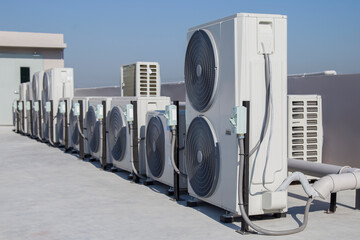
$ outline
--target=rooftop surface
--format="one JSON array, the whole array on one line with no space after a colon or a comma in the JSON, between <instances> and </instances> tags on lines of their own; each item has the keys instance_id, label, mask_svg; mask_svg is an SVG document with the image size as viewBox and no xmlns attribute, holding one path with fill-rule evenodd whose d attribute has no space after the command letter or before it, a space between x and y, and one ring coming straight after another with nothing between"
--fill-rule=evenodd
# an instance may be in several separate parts
<instances>
[{"instance_id":1,"label":"rooftop surface","mask_svg":"<svg viewBox=\"0 0 360 240\"><path fill-rule=\"evenodd\" d=\"M112 173L101 170L98 163L92 163L80 160L75 156L29 138L12 132L12 127L0 127L0 149L1 153L0 182L0 239L125 239L259 239L258 235L240 235L235 231L240 228L240 223L226 224L219 222L219 217L225 211L206 204L193 208L186 207L186 202L173 202L165 193L167 187L156 184L150 187L129 182L126 177L126 173ZM282 238L299 239L357 239L360 232L360 211L354 209L355 191L345 191L338 194L338 207L335 214L325 214L330 204L325 201L315 200L311 206L308 226L303 232ZM300 186L291 186L288 199L289 210L286 218L277 219L255 220L257 224L270 229L285 229L297 227L297 223L302 220L302 215L306 199ZM280 237L260 236L264 239L277 239Z\"/></svg>"}]
</instances>

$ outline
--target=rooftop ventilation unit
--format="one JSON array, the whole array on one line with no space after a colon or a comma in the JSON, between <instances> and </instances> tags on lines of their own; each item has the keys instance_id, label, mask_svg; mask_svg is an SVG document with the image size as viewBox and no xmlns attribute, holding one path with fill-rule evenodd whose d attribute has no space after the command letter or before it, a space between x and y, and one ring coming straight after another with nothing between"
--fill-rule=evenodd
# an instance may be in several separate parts
<instances>
[{"instance_id":1,"label":"rooftop ventilation unit","mask_svg":"<svg viewBox=\"0 0 360 240\"><path fill-rule=\"evenodd\" d=\"M55 145L56 133L55 128L57 120L55 117L57 114L57 107L59 103L60 98L72 98L74 95L74 89L73 68L54 68L45 71L43 81L43 99L42 104L44 116L43 121L43 128L44 132L43 137L51 143ZM52 119L50 116L52 113Z\"/></svg>"},{"instance_id":2,"label":"rooftop ventilation unit","mask_svg":"<svg viewBox=\"0 0 360 240\"><path fill-rule=\"evenodd\" d=\"M106 129L104 129L104 124L106 121L112 98L108 97L91 97L88 101L88 109L86 115L86 125L88 142L88 146L91 157L95 159L100 161L103 168L109 163L106 158L104 160L104 154L106 150L106 146L104 144Z\"/></svg>"},{"instance_id":3,"label":"rooftop ventilation unit","mask_svg":"<svg viewBox=\"0 0 360 240\"><path fill-rule=\"evenodd\" d=\"M174 169L172 166L172 158L171 154L172 150L172 135L170 127L167 124L167 116L165 111L152 111L147 113L146 136L146 156L147 176L152 179L174 188ZM185 111L179 111L178 123L177 127L179 128L179 148L184 148L185 140L185 132L186 128L185 123ZM185 164L184 151L179 151L179 170L183 173L185 173ZM180 188L185 189L187 184L185 176L180 176Z\"/></svg>"},{"instance_id":4,"label":"rooftop ventilation unit","mask_svg":"<svg viewBox=\"0 0 360 240\"><path fill-rule=\"evenodd\" d=\"M238 179L239 165L237 160L239 153L237 137L233 132L235 122L231 123L228 118L237 117L233 112L234 107L240 108L246 101L250 102L248 128L250 154L249 165L248 207L249 215L254 215L286 211L286 194L281 195L272 202L263 194L267 189L276 190L287 176L287 135L286 120L287 72L286 33L287 23L286 16L277 15L239 13L235 15L189 29L187 37L188 41L185 62L185 72L186 102L191 103L186 106L186 120L187 136L185 149L188 185L188 192L192 196L236 214L240 214L238 198ZM269 120L268 129L264 125L265 119Z\"/></svg>"},{"instance_id":5,"label":"rooftop ventilation unit","mask_svg":"<svg viewBox=\"0 0 360 240\"><path fill-rule=\"evenodd\" d=\"M120 97L116 98L113 98L111 104L111 109L108 121L108 161L111 161L114 166L120 169L132 172L132 167L130 154L131 148L130 150L131 143L128 123L124 115L127 110L127 105L133 103L133 112L134 117L133 121L134 133L133 139L134 153L134 165L138 173L145 176L146 174L145 145L145 137L146 114L148 111L165 110L166 105L170 104L170 97ZM126 133L122 130L123 128L127 129ZM118 144L122 145L120 149ZM126 144L121 140L126 141Z\"/></svg>"},{"instance_id":6,"label":"rooftop ventilation unit","mask_svg":"<svg viewBox=\"0 0 360 240\"><path fill-rule=\"evenodd\" d=\"M80 152L80 147L81 141L83 141L84 151L84 155L86 155L90 154L88 147L87 134L87 128L85 119L86 113L88 109L88 102L89 98L87 97L74 97L72 100L71 108L69 118L69 144L72 149L77 152ZM80 108L84 109L83 110L83 114L81 119L80 116ZM80 122L82 122L83 129L81 133L78 131L81 131L80 126ZM83 134L84 138L81 137L81 134ZM82 105L80 105L79 101L81 101Z\"/></svg>"},{"instance_id":7,"label":"rooftop ventilation unit","mask_svg":"<svg viewBox=\"0 0 360 240\"><path fill-rule=\"evenodd\" d=\"M44 72L45 71L40 71L35 73L34 73L31 85L32 85L32 93L33 101L32 112L33 132L33 137L38 138L40 137L40 131L39 133L40 124L42 124L41 116L39 115L39 111L41 111L41 107L39 103L42 99L43 76Z\"/></svg>"},{"instance_id":8,"label":"rooftop ventilation unit","mask_svg":"<svg viewBox=\"0 0 360 240\"><path fill-rule=\"evenodd\" d=\"M133 64L126 65L120 66L120 75L121 96L126 96L133 97L131 96L142 97L156 97L160 96L160 89L161 85L160 76L160 65L156 62L137 62Z\"/></svg>"},{"instance_id":9,"label":"rooftop ventilation unit","mask_svg":"<svg viewBox=\"0 0 360 240\"><path fill-rule=\"evenodd\" d=\"M322 124L322 109L321 96L317 95L288 95L288 157L290 158L313 162L322 162L323 129Z\"/></svg>"}]
</instances>

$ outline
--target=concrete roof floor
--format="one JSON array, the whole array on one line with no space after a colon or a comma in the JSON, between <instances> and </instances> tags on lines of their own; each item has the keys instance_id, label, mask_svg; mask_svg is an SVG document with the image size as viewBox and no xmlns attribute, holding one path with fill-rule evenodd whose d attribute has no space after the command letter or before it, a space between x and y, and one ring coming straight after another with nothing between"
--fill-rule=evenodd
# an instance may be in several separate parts
<instances>
[{"instance_id":1,"label":"concrete roof floor","mask_svg":"<svg viewBox=\"0 0 360 240\"><path fill-rule=\"evenodd\" d=\"M224 211L208 204L203 204L194 208L185 207L185 202L174 202L165 194L166 186L156 185L149 187L139 184L130 183L126 178L126 173L112 173L101 170L98 164L79 160L77 157L24 136L12 132L10 127L0 127L0 150L1 154L0 169L0 239L126 239L238 239L242 238L251 239L259 238L274 239L279 237L251 235L243 236L234 231L240 228L240 223L224 224L219 221L219 217ZM338 194L338 206L336 214L326 214L329 204L325 201L315 200L311 208L308 225L304 232L283 238L300 239L357 239L360 232L360 211L354 209L354 191L345 191ZM286 218L276 219L256 220L257 224L270 229L283 229L294 228L302 217L305 201L305 196L300 186L291 186L289 192L289 211Z\"/></svg>"}]
</instances>

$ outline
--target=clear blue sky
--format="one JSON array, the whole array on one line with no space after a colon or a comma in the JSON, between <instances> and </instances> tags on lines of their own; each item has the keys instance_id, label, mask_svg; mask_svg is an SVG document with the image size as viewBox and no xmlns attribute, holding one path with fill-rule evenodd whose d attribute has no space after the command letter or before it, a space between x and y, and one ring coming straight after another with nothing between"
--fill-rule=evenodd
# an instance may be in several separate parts
<instances>
[{"instance_id":1,"label":"clear blue sky","mask_svg":"<svg viewBox=\"0 0 360 240\"><path fill-rule=\"evenodd\" d=\"M42 0L22 1L14 0L10 1L2 1L0 12L0 30L7 31L15 31L63 33L68 46L65 52L65 66L75 68L75 87L84 87L119 85L119 66L137 61L159 61L161 68L162 82L182 81L187 28L240 12L265 13L283 14L288 16L288 74L296 73L311 72L333 69L340 73L360 73L360 1L322 1L267 0L260 1L224 0L220 1L210 0L181 0L177 1L165 0L140 1L136 0L119 1L80 1L72 0L46 1Z\"/></svg>"}]
</instances>

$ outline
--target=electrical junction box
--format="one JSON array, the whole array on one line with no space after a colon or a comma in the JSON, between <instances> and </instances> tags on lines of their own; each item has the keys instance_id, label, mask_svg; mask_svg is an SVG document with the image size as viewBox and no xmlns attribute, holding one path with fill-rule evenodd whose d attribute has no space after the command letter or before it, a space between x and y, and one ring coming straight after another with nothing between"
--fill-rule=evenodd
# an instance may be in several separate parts
<instances>
[{"instance_id":1,"label":"electrical junction box","mask_svg":"<svg viewBox=\"0 0 360 240\"><path fill-rule=\"evenodd\" d=\"M164 115L166 119L167 126L171 127L172 126L177 126L177 107L174 105L168 105L166 106L165 115Z\"/></svg>"},{"instance_id":2,"label":"electrical junction box","mask_svg":"<svg viewBox=\"0 0 360 240\"><path fill-rule=\"evenodd\" d=\"M64 114L66 110L66 106L64 101L61 101L59 104L59 112L62 114Z\"/></svg>"},{"instance_id":3,"label":"electrical junction box","mask_svg":"<svg viewBox=\"0 0 360 240\"><path fill-rule=\"evenodd\" d=\"M104 115L103 117L103 106L102 104L98 104L96 107L96 116L97 120L99 120L103 119Z\"/></svg>"},{"instance_id":4,"label":"electrical junction box","mask_svg":"<svg viewBox=\"0 0 360 240\"><path fill-rule=\"evenodd\" d=\"M35 112L38 112L39 110L39 101L38 103L37 101L33 103L33 108Z\"/></svg>"},{"instance_id":5,"label":"electrical junction box","mask_svg":"<svg viewBox=\"0 0 360 240\"><path fill-rule=\"evenodd\" d=\"M234 106L232 113L232 117L229 119L231 123L233 126L233 133L238 134L242 134L240 135L246 134L246 125L247 115L247 111L246 107L242 106L236 106L235 108Z\"/></svg>"},{"instance_id":6,"label":"electrical junction box","mask_svg":"<svg viewBox=\"0 0 360 240\"><path fill-rule=\"evenodd\" d=\"M21 111L23 110L23 107L21 102L19 102L18 105L18 110Z\"/></svg>"},{"instance_id":7,"label":"electrical junction box","mask_svg":"<svg viewBox=\"0 0 360 240\"><path fill-rule=\"evenodd\" d=\"M47 101L49 102L46 102L45 108L46 112L50 112L51 110L51 102Z\"/></svg>"},{"instance_id":8,"label":"electrical junction box","mask_svg":"<svg viewBox=\"0 0 360 240\"><path fill-rule=\"evenodd\" d=\"M26 110L29 111L30 111L31 107L30 101L26 101Z\"/></svg>"},{"instance_id":9,"label":"electrical junction box","mask_svg":"<svg viewBox=\"0 0 360 240\"><path fill-rule=\"evenodd\" d=\"M126 119L127 122L131 122L134 121L134 117L133 106L132 104L127 104L126 107L126 111L124 115L125 115Z\"/></svg>"},{"instance_id":10,"label":"electrical junction box","mask_svg":"<svg viewBox=\"0 0 360 240\"><path fill-rule=\"evenodd\" d=\"M78 103L74 103L73 109L74 115L75 116L80 116L80 104Z\"/></svg>"},{"instance_id":11,"label":"electrical junction box","mask_svg":"<svg viewBox=\"0 0 360 240\"><path fill-rule=\"evenodd\" d=\"M268 210L281 210L286 208L287 206L287 191L280 191L276 192L265 192L262 196L262 205L263 209Z\"/></svg>"}]
</instances>

